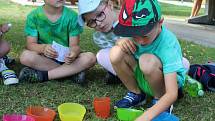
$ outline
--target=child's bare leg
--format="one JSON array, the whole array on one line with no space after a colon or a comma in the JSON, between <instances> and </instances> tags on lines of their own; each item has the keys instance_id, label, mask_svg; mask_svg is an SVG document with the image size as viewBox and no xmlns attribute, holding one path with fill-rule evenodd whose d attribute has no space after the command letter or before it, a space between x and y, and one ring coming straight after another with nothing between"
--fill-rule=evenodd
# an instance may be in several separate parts
<instances>
[{"instance_id":1,"label":"child's bare leg","mask_svg":"<svg viewBox=\"0 0 215 121\"><path fill-rule=\"evenodd\" d=\"M195 0L194 3L194 5L192 9L191 16L192 17L197 15L201 7L202 1L203 0Z\"/></svg>"},{"instance_id":2,"label":"child's bare leg","mask_svg":"<svg viewBox=\"0 0 215 121\"><path fill-rule=\"evenodd\" d=\"M0 40L0 58L1 58L9 53L10 49L10 45L5 41L4 40Z\"/></svg>"},{"instance_id":3,"label":"child's bare leg","mask_svg":"<svg viewBox=\"0 0 215 121\"><path fill-rule=\"evenodd\" d=\"M163 76L162 69L162 65L160 61L155 55L149 54L144 54L140 56L139 62L140 68L143 73L145 78L149 83L150 87L151 87L154 93L155 98L160 98L163 94L164 96L165 90L164 78Z\"/></svg>"},{"instance_id":4,"label":"child's bare leg","mask_svg":"<svg viewBox=\"0 0 215 121\"><path fill-rule=\"evenodd\" d=\"M91 53L87 52L88 53L81 53L77 59L71 64L69 65L65 64L61 65L56 63L55 61L41 55L35 52L27 50L26 50L21 54L20 58L20 62L24 65L28 66L37 70L46 71L48 71L48 78L49 80L54 79L56 79L73 75L77 73L94 65L96 61L95 55Z\"/></svg>"},{"instance_id":5,"label":"child's bare leg","mask_svg":"<svg viewBox=\"0 0 215 121\"><path fill-rule=\"evenodd\" d=\"M57 68L59 66L61 66L52 60L44 56L40 55L37 53L33 51L28 50L24 50L21 55L20 58L20 62L24 65L28 66L37 70L48 71L52 69Z\"/></svg>"},{"instance_id":6,"label":"child's bare leg","mask_svg":"<svg viewBox=\"0 0 215 121\"><path fill-rule=\"evenodd\" d=\"M136 62L132 55L127 54L121 50L121 48L117 46L115 46L111 49L110 56L111 62L113 66L113 67L116 72L118 76L126 87L127 87L128 90L137 94L140 94L141 92L137 85L137 83L134 76L134 72L133 71L136 65Z\"/></svg>"},{"instance_id":7,"label":"child's bare leg","mask_svg":"<svg viewBox=\"0 0 215 121\"><path fill-rule=\"evenodd\" d=\"M49 79L56 79L69 76L73 75L82 71L91 67L96 63L96 59L94 54L89 52L85 52L87 53L81 53L76 60L72 63L68 65L69 64L64 64L60 66L59 66L56 68L49 71L48 70Z\"/></svg>"}]
</instances>

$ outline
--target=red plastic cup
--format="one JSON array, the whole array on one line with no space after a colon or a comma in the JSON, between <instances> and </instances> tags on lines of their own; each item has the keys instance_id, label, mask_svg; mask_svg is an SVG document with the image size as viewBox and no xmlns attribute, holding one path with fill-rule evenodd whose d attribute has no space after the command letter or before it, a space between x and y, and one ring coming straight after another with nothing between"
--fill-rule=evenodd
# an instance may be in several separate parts
<instances>
[{"instance_id":1,"label":"red plastic cup","mask_svg":"<svg viewBox=\"0 0 215 121\"><path fill-rule=\"evenodd\" d=\"M33 117L25 115L14 114L8 115L10 114L7 114L3 115L3 116L2 120L5 121L35 121L35 119Z\"/></svg>"},{"instance_id":2,"label":"red plastic cup","mask_svg":"<svg viewBox=\"0 0 215 121\"><path fill-rule=\"evenodd\" d=\"M48 108L37 106L32 106L28 107L26 111L27 115L28 115L34 118L35 120L36 121L53 121L55 117L56 113L54 110Z\"/></svg>"},{"instance_id":3,"label":"red plastic cup","mask_svg":"<svg viewBox=\"0 0 215 121\"><path fill-rule=\"evenodd\" d=\"M105 119L109 117L110 115L110 98L108 97L103 97L101 98L95 98L93 102L94 107L96 115L97 116Z\"/></svg>"}]
</instances>

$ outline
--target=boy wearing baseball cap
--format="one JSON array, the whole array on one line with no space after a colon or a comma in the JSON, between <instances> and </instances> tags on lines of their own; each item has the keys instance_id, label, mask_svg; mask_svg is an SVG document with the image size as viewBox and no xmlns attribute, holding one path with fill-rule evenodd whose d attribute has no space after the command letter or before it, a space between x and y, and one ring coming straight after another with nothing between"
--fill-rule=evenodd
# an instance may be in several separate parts
<instances>
[{"instance_id":1,"label":"boy wearing baseball cap","mask_svg":"<svg viewBox=\"0 0 215 121\"><path fill-rule=\"evenodd\" d=\"M170 112L169 107L176 101L178 94L178 88L183 86L184 84L186 70L185 69L182 62L182 53L181 48L177 39L175 35L162 25L164 20L161 16L161 12L160 7L157 0L125 0L120 12L118 25L114 29L115 34L119 36L132 37L132 39L119 39L116 44L111 50L110 55L111 62L115 71L120 78L128 89L134 94L140 94L143 92L155 98L152 101L153 106L144 112L145 113L135 120L137 121L149 121L156 117L162 112L166 111ZM115 107L121 107L125 105L132 107L131 103L133 99L126 96L121 100L116 103Z\"/></svg>"}]
</instances>

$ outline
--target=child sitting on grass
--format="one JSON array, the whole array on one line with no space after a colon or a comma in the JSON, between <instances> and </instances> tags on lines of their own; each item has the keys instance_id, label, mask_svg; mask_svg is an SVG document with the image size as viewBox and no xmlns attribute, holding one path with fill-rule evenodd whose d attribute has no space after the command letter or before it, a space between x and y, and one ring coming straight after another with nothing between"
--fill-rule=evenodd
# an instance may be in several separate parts
<instances>
[{"instance_id":1,"label":"child sitting on grass","mask_svg":"<svg viewBox=\"0 0 215 121\"><path fill-rule=\"evenodd\" d=\"M32 11L27 17L25 31L27 41L26 50L23 51L20 57L20 61L24 66L29 66L22 69L18 78L23 81L36 82L41 82L49 80L62 78L76 75L74 79L78 83L85 84L86 82L85 75L83 71L91 67L95 64L96 60L95 55L90 52L81 53L79 45L79 36L83 29L79 25L77 21L77 13L70 9L64 6L65 0L44 0L45 4Z\"/></svg>"},{"instance_id":2,"label":"child sitting on grass","mask_svg":"<svg viewBox=\"0 0 215 121\"><path fill-rule=\"evenodd\" d=\"M8 68L5 64L6 63L8 63L7 54L8 54L10 50L10 46L7 41L6 41L2 39L3 35L4 34L10 29L11 25L12 24L5 23L7 24L1 24L0 27L0 70L3 81L4 84L7 85L14 84L18 83L18 80L16 75L14 71L9 69Z\"/></svg>"},{"instance_id":3,"label":"child sitting on grass","mask_svg":"<svg viewBox=\"0 0 215 121\"><path fill-rule=\"evenodd\" d=\"M98 64L102 66L107 72L106 77L105 75L104 81L108 84L114 84L119 83L121 82L119 78L117 77L115 72L112 67L109 56L110 49L115 45L116 40L120 38L120 36L116 36L113 32L114 26L117 22L118 20L117 15L115 9L114 11L113 2L110 0L79 0L78 6L79 10L79 23L82 27L86 23L87 26L96 30L97 31L93 33L93 40L94 42L100 49L96 55L97 60Z\"/></svg>"}]
</instances>

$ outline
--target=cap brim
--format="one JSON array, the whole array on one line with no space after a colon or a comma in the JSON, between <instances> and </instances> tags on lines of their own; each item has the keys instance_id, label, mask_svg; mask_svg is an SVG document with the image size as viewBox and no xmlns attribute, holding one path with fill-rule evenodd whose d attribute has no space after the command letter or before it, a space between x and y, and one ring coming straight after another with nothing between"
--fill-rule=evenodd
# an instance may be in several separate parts
<instances>
[{"instance_id":1,"label":"cap brim","mask_svg":"<svg viewBox=\"0 0 215 121\"><path fill-rule=\"evenodd\" d=\"M143 26L126 26L121 24L117 24L115 28L114 29L114 33L119 36L126 37L141 36L143 36L149 33L153 28L155 24L156 23L150 23L150 24Z\"/></svg>"},{"instance_id":2,"label":"cap brim","mask_svg":"<svg viewBox=\"0 0 215 121\"><path fill-rule=\"evenodd\" d=\"M88 1L84 0L79 0L78 5L78 9L79 13L78 18L78 22L80 26L84 26L85 24L85 23L82 17L84 17L82 15L86 13L92 12L92 11L96 10L99 5L101 1L102 0L86 0Z\"/></svg>"}]
</instances>

